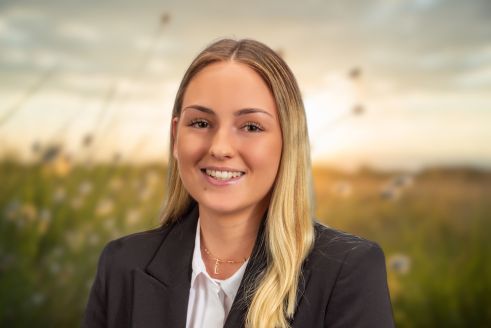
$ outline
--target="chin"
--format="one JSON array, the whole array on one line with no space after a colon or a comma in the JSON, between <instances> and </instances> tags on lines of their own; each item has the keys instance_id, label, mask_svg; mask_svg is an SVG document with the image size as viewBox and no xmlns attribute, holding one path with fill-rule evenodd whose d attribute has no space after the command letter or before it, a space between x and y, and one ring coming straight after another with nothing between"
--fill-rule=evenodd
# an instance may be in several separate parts
<instances>
[{"instance_id":1,"label":"chin","mask_svg":"<svg viewBox=\"0 0 491 328\"><path fill-rule=\"evenodd\" d=\"M246 211L252 207L254 207L250 204L246 204L235 202L228 201L227 199L221 198L222 199L204 200L198 201L199 206L204 210L210 212L214 213L218 215L231 215Z\"/></svg>"}]
</instances>

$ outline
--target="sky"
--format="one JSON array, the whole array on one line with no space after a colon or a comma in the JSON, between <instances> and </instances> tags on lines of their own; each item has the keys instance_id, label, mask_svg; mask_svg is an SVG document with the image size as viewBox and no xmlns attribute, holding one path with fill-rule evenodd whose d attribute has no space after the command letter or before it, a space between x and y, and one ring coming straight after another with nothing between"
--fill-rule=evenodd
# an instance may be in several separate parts
<instances>
[{"instance_id":1,"label":"sky","mask_svg":"<svg viewBox=\"0 0 491 328\"><path fill-rule=\"evenodd\" d=\"M491 1L391 0L224 1L87 0L81 1L0 0L0 155L13 154L24 160L33 160L32 145L62 144L64 150L74 158L110 159L118 152L123 159L136 162L163 160L167 158L171 109L180 80L193 58L212 41L225 37L257 39L281 53L297 78L306 108L313 161L349 170L369 166L385 169L418 169L435 165L491 167ZM94 140L89 147L83 147L81 140L89 134Z\"/></svg>"}]
</instances>

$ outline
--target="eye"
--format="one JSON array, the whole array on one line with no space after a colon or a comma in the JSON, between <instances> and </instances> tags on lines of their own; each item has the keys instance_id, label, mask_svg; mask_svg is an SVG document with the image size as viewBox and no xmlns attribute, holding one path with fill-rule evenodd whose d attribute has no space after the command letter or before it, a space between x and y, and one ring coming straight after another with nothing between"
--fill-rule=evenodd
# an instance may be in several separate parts
<instances>
[{"instance_id":1,"label":"eye","mask_svg":"<svg viewBox=\"0 0 491 328\"><path fill-rule=\"evenodd\" d=\"M206 120L202 119L193 119L189 125L189 126L194 127L200 129L208 128L209 124Z\"/></svg>"},{"instance_id":2,"label":"eye","mask_svg":"<svg viewBox=\"0 0 491 328\"><path fill-rule=\"evenodd\" d=\"M246 131L249 132L259 132L264 131L264 130L261 125L255 122L248 122L244 124L242 128Z\"/></svg>"}]
</instances>

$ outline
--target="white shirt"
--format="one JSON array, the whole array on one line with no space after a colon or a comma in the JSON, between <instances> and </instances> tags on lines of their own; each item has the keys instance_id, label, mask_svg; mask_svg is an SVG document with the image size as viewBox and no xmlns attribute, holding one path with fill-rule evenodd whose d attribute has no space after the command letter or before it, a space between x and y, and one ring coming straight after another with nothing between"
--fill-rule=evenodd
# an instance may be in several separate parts
<instances>
[{"instance_id":1,"label":"white shirt","mask_svg":"<svg viewBox=\"0 0 491 328\"><path fill-rule=\"evenodd\" d=\"M222 328L232 305L247 265L248 260L230 277L224 280L215 279L209 276L201 255L200 238L200 221L198 217L197 229L192 264L193 274L192 272L191 285L187 313L187 319L186 328Z\"/></svg>"}]
</instances>

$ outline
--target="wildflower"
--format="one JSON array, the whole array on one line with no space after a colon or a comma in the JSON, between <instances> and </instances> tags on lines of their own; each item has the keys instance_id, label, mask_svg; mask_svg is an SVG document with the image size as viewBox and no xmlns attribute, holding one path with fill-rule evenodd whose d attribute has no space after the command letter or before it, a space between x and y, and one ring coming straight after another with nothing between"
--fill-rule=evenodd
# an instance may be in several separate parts
<instances>
[{"instance_id":1,"label":"wildflower","mask_svg":"<svg viewBox=\"0 0 491 328\"><path fill-rule=\"evenodd\" d=\"M40 233L42 233L46 232L47 229L51 220L51 212L49 209L45 208L44 208L40 211L39 216L39 222L38 229Z\"/></svg>"},{"instance_id":2,"label":"wildflower","mask_svg":"<svg viewBox=\"0 0 491 328\"><path fill-rule=\"evenodd\" d=\"M143 188L145 189L141 189L140 192L139 196L141 201L146 201L152 196L153 192L151 189L152 188Z\"/></svg>"},{"instance_id":3,"label":"wildflower","mask_svg":"<svg viewBox=\"0 0 491 328\"><path fill-rule=\"evenodd\" d=\"M7 219L11 221L12 221L15 219L18 212L20 208L20 201L17 199L15 199L9 202L4 210L4 214Z\"/></svg>"},{"instance_id":4,"label":"wildflower","mask_svg":"<svg viewBox=\"0 0 491 328\"><path fill-rule=\"evenodd\" d=\"M122 157L121 153L117 152L116 151L113 155L113 163L116 164L120 162L122 158Z\"/></svg>"},{"instance_id":5,"label":"wildflower","mask_svg":"<svg viewBox=\"0 0 491 328\"><path fill-rule=\"evenodd\" d=\"M103 225L107 231L112 231L114 229L115 225L115 219L113 218L109 218L104 221Z\"/></svg>"},{"instance_id":6,"label":"wildflower","mask_svg":"<svg viewBox=\"0 0 491 328\"><path fill-rule=\"evenodd\" d=\"M93 136L90 134L86 134L82 140L82 142L83 146L87 147L91 145L93 141Z\"/></svg>"},{"instance_id":7,"label":"wildflower","mask_svg":"<svg viewBox=\"0 0 491 328\"><path fill-rule=\"evenodd\" d=\"M126 217L126 221L127 225L131 226L139 222L141 218L141 212L137 209L130 209L127 214Z\"/></svg>"},{"instance_id":8,"label":"wildflower","mask_svg":"<svg viewBox=\"0 0 491 328\"><path fill-rule=\"evenodd\" d=\"M50 221L51 219L51 211L47 208L42 208L39 215L39 219L46 221Z\"/></svg>"},{"instance_id":9,"label":"wildflower","mask_svg":"<svg viewBox=\"0 0 491 328\"><path fill-rule=\"evenodd\" d=\"M400 195L400 190L397 188L392 186L388 186L384 188L383 188L380 194L381 198L389 200L394 200L398 199Z\"/></svg>"},{"instance_id":10,"label":"wildflower","mask_svg":"<svg viewBox=\"0 0 491 328\"><path fill-rule=\"evenodd\" d=\"M358 104L356 104L352 109L352 113L355 115L359 115L363 114L365 110L363 106L364 105Z\"/></svg>"},{"instance_id":11,"label":"wildflower","mask_svg":"<svg viewBox=\"0 0 491 328\"><path fill-rule=\"evenodd\" d=\"M64 187L62 186L58 186L55 191L53 197L53 201L54 199L55 203L60 203L65 199L66 195L66 191Z\"/></svg>"},{"instance_id":12,"label":"wildflower","mask_svg":"<svg viewBox=\"0 0 491 328\"><path fill-rule=\"evenodd\" d=\"M59 273L61 269L61 267L59 263L57 262L51 262L48 267L50 272L50 273L54 275Z\"/></svg>"},{"instance_id":13,"label":"wildflower","mask_svg":"<svg viewBox=\"0 0 491 328\"><path fill-rule=\"evenodd\" d=\"M362 73L362 70L358 67L353 67L349 72L349 77L352 79L356 79L360 77Z\"/></svg>"},{"instance_id":14,"label":"wildflower","mask_svg":"<svg viewBox=\"0 0 491 328\"><path fill-rule=\"evenodd\" d=\"M89 245L94 246L98 244L100 240L99 236L97 234L91 233L88 238L87 241Z\"/></svg>"},{"instance_id":15,"label":"wildflower","mask_svg":"<svg viewBox=\"0 0 491 328\"><path fill-rule=\"evenodd\" d=\"M37 209L33 204L29 203L26 203L21 207L20 212L22 217L27 221L32 221L36 218L37 214Z\"/></svg>"},{"instance_id":16,"label":"wildflower","mask_svg":"<svg viewBox=\"0 0 491 328\"><path fill-rule=\"evenodd\" d=\"M0 273L5 272L14 265L15 261L15 257L14 256L10 254L0 253Z\"/></svg>"},{"instance_id":17,"label":"wildflower","mask_svg":"<svg viewBox=\"0 0 491 328\"><path fill-rule=\"evenodd\" d=\"M39 141L34 141L31 146L31 149L33 153L39 153L41 150L42 149L41 144Z\"/></svg>"},{"instance_id":18,"label":"wildflower","mask_svg":"<svg viewBox=\"0 0 491 328\"><path fill-rule=\"evenodd\" d=\"M412 185L414 181L413 176L408 174L403 174L393 179L392 184L393 185L396 187L402 188L406 188Z\"/></svg>"},{"instance_id":19,"label":"wildflower","mask_svg":"<svg viewBox=\"0 0 491 328\"><path fill-rule=\"evenodd\" d=\"M30 300L33 305L38 306L42 304L45 300L45 296L44 294L40 292L36 292L31 296Z\"/></svg>"},{"instance_id":20,"label":"wildflower","mask_svg":"<svg viewBox=\"0 0 491 328\"><path fill-rule=\"evenodd\" d=\"M56 158L56 159L51 162L51 171L56 175L60 177L64 177L71 171L72 163L71 165L71 160L69 156L65 155L61 156L61 155L57 157Z\"/></svg>"},{"instance_id":21,"label":"wildflower","mask_svg":"<svg viewBox=\"0 0 491 328\"><path fill-rule=\"evenodd\" d=\"M167 24L171 19L171 15L168 13L163 13L160 18L161 23L163 24Z\"/></svg>"},{"instance_id":22,"label":"wildflower","mask_svg":"<svg viewBox=\"0 0 491 328\"><path fill-rule=\"evenodd\" d=\"M388 262L388 267L395 272L404 275L408 273L411 267L411 260L409 256L399 253L397 253L390 256L389 255Z\"/></svg>"},{"instance_id":23,"label":"wildflower","mask_svg":"<svg viewBox=\"0 0 491 328\"><path fill-rule=\"evenodd\" d=\"M114 177L110 180L109 185L110 190L115 191L120 191L123 186L123 181L121 178L117 177Z\"/></svg>"},{"instance_id":24,"label":"wildflower","mask_svg":"<svg viewBox=\"0 0 491 328\"><path fill-rule=\"evenodd\" d=\"M85 196L89 194L93 189L93 186L91 182L89 181L85 181L80 184L78 189L79 193L81 196Z\"/></svg>"},{"instance_id":25,"label":"wildflower","mask_svg":"<svg viewBox=\"0 0 491 328\"><path fill-rule=\"evenodd\" d=\"M79 231L70 231L65 234L65 241L72 250L76 251L80 249L83 243L83 234Z\"/></svg>"},{"instance_id":26,"label":"wildflower","mask_svg":"<svg viewBox=\"0 0 491 328\"><path fill-rule=\"evenodd\" d=\"M112 200L108 198L105 199L100 201L97 206L96 209L96 214L100 216L104 216L111 213L112 212L114 208L114 204Z\"/></svg>"},{"instance_id":27,"label":"wildflower","mask_svg":"<svg viewBox=\"0 0 491 328\"><path fill-rule=\"evenodd\" d=\"M338 181L334 186L334 192L338 195L344 197L348 197L351 195L352 191L352 186L349 182L345 181Z\"/></svg>"},{"instance_id":28,"label":"wildflower","mask_svg":"<svg viewBox=\"0 0 491 328\"><path fill-rule=\"evenodd\" d=\"M149 186L153 186L151 187L158 185L158 184L160 181L160 177L158 173L153 170L149 170L145 175L145 181L148 187Z\"/></svg>"},{"instance_id":29,"label":"wildflower","mask_svg":"<svg viewBox=\"0 0 491 328\"><path fill-rule=\"evenodd\" d=\"M83 197L79 196L77 196L71 200L70 204L73 209L79 209L84 205L84 201Z\"/></svg>"},{"instance_id":30,"label":"wildflower","mask_svg":"<svg viewBox=\"0 0 491 328\"><path fill-rule=\"evenodd\" d=\"M401 194L403 190L409 188L413 183L413 176L408 174L404 174L394 178L385 186L381 192L381 197L387 199L398 199Z\"/></svg>"},{"instance_id":31,"label":"wildflower","mask_svg":"<svg viewBox=\"0 0 491 328\"><path fill-rule=\"evenodd\" d=\"M58 258L62 257L64 253L64 249L62 247L58 246L54 248L53 249L51 253L51 254L54 258Z\"/></svg>"},{"instance_id":32,"label":"wildflower","mask_svg":"<svg viewBox=\"0 0 491 328\"><path fill-rule=\"evenodd\" d=\"M59 145L51 145L47 147L46 147L41 157L41 161L44 163L48 163L52 161L57 158L60 154L62 150L61 146Z\"/></svg>"}]
</instances>

